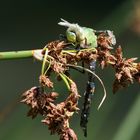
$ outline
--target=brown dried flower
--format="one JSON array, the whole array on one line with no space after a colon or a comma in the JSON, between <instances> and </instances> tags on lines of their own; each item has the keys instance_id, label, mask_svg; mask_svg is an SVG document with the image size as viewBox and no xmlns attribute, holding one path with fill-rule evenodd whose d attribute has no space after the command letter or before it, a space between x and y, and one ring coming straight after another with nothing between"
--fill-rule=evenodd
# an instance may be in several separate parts
<instances>
[{"instance_id":1,"label":"brown dried flower","mask_svg":"<svg viewBox=\"0 0 140 140\"><path fill-rule=\"evenodd\" d=\"M112 46L112 38L109 36L105 34L107 33L102 32L104 33L99 34L97 38L98 47L99 46L103 48L101 49L105 48L103 49L109 49L109 50L114 48L110 47Z\"/></svg>"},{"instance_id":2,"label":"brown dried flower","mask_svg":"<svg viewBox=\"0 0 140 140\"><path fill-rule=\"evenodd\" d=\"M60 103L56 105L53 103L49 103L47 106L48 111L44 120L41 121L47 125L48 125L49 129L51 131L51 135L52 134L58 133L60 136L60 140L77 140L77 137L73 130L70 128L69 127L69 122L70 118L74 113L75 112L80 109L77 107L79 96L77 90L77 88L74 82L71 85L71 91L72 89L73 93L71 93L65 101Z\"/></svg>"},{"instance_id":3,"label":"brown dried flower","mask_svg":"<svg viewBox=\"0 0 140 140\"><path fill-rule=\"evenodd\" d=\"M135 80L139 83L140 83L140 63L138 63L137 62L136 67L138 71L134 76Z\"/></svg>"},{"instance_id":4,"label":"brown dried flower","mask_svg":"<svg viewBox=\"0 0 140 140\"><path fill-rule=\"evenodd\" d=\"M51 62L51 68L52 68L54 72L59 73L63 73L65 70L65 66L63 65L64 64L57 61L56 62L55 60Z\"/></svg>"},{"instance_id":5,"label":"brown dried flower","mask_svg":"<svg viewBox=\"0 0 140 140\"><path fill-rule=\"evenodd\" d=\"M116 78L113 85L113 91L114 93L118 90L129 85L129 84L133 83L133 81L135 77L135 76L138 72L138 69L136 63L134 61L138 59L136 58L131 58L129 59L123 58L123 55L121 47L118 47L116 51L116 55L115 53L116 59L117 57L116 64L114 66L116 72L115 77Z\"/></svg>"},{"instance_id":6,"label":"brown dried flower","mask_svg":"<svg viewBox=\"0 0 140 140\"><path fill-rule=\"evenodd\" d=\"M64 41L56 40L57 41L53 41L47 44L47 47L49 51L49 54L53 53L52 54L51 56L55 57L54 58L56 57L52 55L55 54L60 54L60 53L65 46L66 48L66 43Z\"/></svg>"},{"instance_id":7,"label":"brown dried flower","mask_svg":"<svg viewBox=\"0 0 140 140\"><path fill-rule=\"evenodd\" d=\"M71 128L67 128L64 133L63 132L60 136L60 140L78 140L78 139L75 133Z\"/></svg>"},{"instance_id":8,"label":"brown dried flower","mask_svg":"<svg viewBox=\"0 0 140 140\"><path fill-rule=\"evenodd\" d=\"M116 60L115 56L111 53L111 50L114 48L110 47L116 43L115 41L114 43L115 38L112 32L110 31L109 30L110 35L111 33L113 37L110 36L105 33L102 33L98 35L97 41L98 45L97 50L98 50L97 55L97 60L99 61L99 65L100 64L102 69L107 66L111 64L112 65L114 65Z\"/></svg>"},{"instance_id":9,"label":"brown dried flower","mask_svg":"<svg viewBox=\"0 0 140 140\"><path fill-rule=\"evenodd\" d=\"M39 80L40 84L44 87L47 86L49 88L53 88L53 84L50 80L48 76L44 75L40 75Z\"/></svg>"},{"instance_id":10,"label":"brown dried flower","mask_svg":"<svg viewBox=\"0 0 140 140\"><path fill-rule=\"evenodd\" d=\"M72 116L74 112L78 110L77 105L77 99L75 99L75 96L74 96L70 94L70 95L65 101L60 103L56 105L53 103L49 103L47 107L48 111L48 112L45 119L41 121L44 123L47 125L48 125L49 129L51 131L51 135L52 134L58 133L60 136L60 140L77 140L77 137L73 130L69 128L69 120L71 116Z\"/></svg>"},{"instance_id":11,"label":"brown dried flower","mask_svg":"<svg viewBox=\"0 0 140 140\"><path fill-rule=\"evenodd\" d=\"M28 113L28 116L32 116L30 117L35 118L38 114L45 115L46 115L47 111L47 104L51 102L55 102L54 101L58 95L57 93L53 92L49 94L46 94L42 93L40 88L38 87L32 87L31 89L26 91L26 92L22 94L22 98L21 102L26 104L31 107L30 108L30 109Z\"/></svg>"},{"instance_id":12,"label":"brown dried flower","mask_svg":"<svg viewBox=\"0 0 140 140\"><path fill-rule=\"evenodd\" d=\"M110 50L106 49L103 49L103 50L100 48L98 48L98 55L97 60L98 60L100 64L102 69L107 66L111 64L112 65L114 65L116 60L116 58L111 54Z\"/></svg>"}]
</instances>

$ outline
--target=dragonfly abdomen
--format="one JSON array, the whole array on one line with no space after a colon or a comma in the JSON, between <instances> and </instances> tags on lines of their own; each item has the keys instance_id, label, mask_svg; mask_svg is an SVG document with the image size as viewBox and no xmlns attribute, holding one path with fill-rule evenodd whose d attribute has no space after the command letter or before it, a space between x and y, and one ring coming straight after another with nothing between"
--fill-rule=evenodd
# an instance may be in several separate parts
<instances>
[{"instance_id":1,"label":"dragonfly abdomen","mask_svg":"<svg viewBox=\"0 0 140 140\"><path fill-rule=\"evenodd\" d=\"M84 94L84 101L82 110L81 114L81 118L80 125L82 128L84 132L84 136L87 137L87 128L88 118L90 113L90 109L93 95L95 91L95 84L94 79L95 77L91 74L88 75L88 80L85 93ZM97 61L94 61L90 62L90 67L89 67L91 71L95 72L96 62Z\"/></svg>"}]
</instances>

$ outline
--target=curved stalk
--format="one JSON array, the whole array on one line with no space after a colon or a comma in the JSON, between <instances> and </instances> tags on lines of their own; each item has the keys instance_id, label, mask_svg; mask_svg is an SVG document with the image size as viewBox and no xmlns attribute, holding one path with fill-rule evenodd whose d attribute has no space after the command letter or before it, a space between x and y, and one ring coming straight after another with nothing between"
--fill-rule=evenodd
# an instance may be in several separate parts
<instances>
[{"instance_id":1,"label":"curved stalk","mask_svg":"<svg viewBox=\"0 0 140 140\"><path fill-rule=\"evenodd\" d=\"M98 107L98 111L99 110L103 103L106 97L106 90L103 82L100 78L100 77L90 70L81 66L75 65L67 64L67 66L78 68L86 71L87 72L92 74L98 79L102 86L103 87L104 95Z\"/></svg>"},{"instance_id":2,"label":"curved stalk","mask_svg":"<svg viewBox=\"0 0 140 140\"><path fill-rule=\"evenodd\" d=\"M70 89L69 80L68 82L69 78L68 80L66 76L64 73L61 73L59 74L62 79L66 85L68 89L69 91Z\"/></svg>"},{"instance_id":3,"label":"curved stalk","mask_svg":"<svg viewBox=\"0 0 140 140\"><path fill-rule=\"evenodd\" d=\"M49 51L45 50L45 54L43 60L41 72L42 76L45 72L46 61L48 53L48 52Z\"/></svg>"}]
</instances>

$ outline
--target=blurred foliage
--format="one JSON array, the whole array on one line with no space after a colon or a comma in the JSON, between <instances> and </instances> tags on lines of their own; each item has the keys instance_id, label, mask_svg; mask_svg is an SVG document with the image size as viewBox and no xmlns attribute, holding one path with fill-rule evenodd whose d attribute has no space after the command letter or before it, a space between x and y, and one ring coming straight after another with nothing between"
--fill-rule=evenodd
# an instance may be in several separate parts
<instances>
[{"instance_id":1,"label":"blurred foliage","mask_svg":"<svg viewBox=\"0 0 140 140\"><path fill-rule=\"evenodd\" d=\"M71 22L76 22L83 26L92 27L96 29L108 29L113 30L116 35L118 43L123 48L124 56L129 57L140 57L140 47L139 49L140 41L140 10L139 12L140 6L139 0L114 0L90 2L90 1L58 1L53 0L49 1L42 0L40 1L20 1L15 0L11 1L2 1L0 5L0 45L1 51L12 50L32 49L37 48L43 48L47 42L57 39L60 33L64 33L65 29L57 25L61 17ZM21 93L33 86L38 84L38 79L41 69L41 64L29 58L28 60L0 61L0 78L1 76L0 88L0 140L30 140L45 139L49 140L58 139L57 136L50 136L46 126L41 123L39 118L32 120L26 117L27 107L19 103ZM120 91L115 95L112 94L112 85L114 76L114 72L109 69L101 70L97 68L97 74L101 77L105 84L108 92L107 98L101 109L97 112L97 107L103 92L97 80L96 94L94 97L88 128L88 135L87 140L95 139L102 140L136 140L140 139L140 110L139 112L140 101L139 96L140 88L138 84L134 84L127 88ZM84 94L86 76L80 74L72 71L74 79L77 81L81 94ZM79 140L84 140L82 131L79 125L80 121L80 114L76 114L72 121L72 127L75 128L75 132L78 134ZM65 90L63 88L63 84L61 84L55 89L59 89L61 93L65 94ZM81 105L80 101L79 105Z\"/></svg>"}]
</instances>

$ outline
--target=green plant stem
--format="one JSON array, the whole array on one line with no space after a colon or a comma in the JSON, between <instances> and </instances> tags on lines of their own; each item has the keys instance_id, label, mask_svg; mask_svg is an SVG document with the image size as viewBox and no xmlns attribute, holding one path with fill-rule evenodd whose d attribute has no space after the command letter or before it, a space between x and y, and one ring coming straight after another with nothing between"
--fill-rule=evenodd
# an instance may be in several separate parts
<instances>
[{"instance_id":1,"label":"green plant stem","mask_svg":"<svg viewBox=\"0 0 140 140\"><path fill-rule=\"evenodd\" d=\"M70 87L69 82L65 74L63 73L61 73L59 74L61 78L62 78L66 85L69 91L70 89Z\"/></svg>"},{"instance_id":2,"label":"green plant stem","mask_svg":"<svg viewBox=\"0 0 140 140\"><path fill-rule=\"evenodd\" d=\"M35 50L27 50L23 51L12 51L4 52L0 52L0 60L14 59L25 58L33 57L34 51Z\"/></svg>"},{"instance_id":3,"label":"green plant stem","mask_svg":"<svg viewBox=\"0 0 140 140\"><path fill-rule=\"evenodd\" d=\"M43 49L36 49L34 50L28 50L14 51L0 52L0 60L4 60L17 59L29 58L33 57L38 60L42 61L44 56L43 57L42 50Z\"/></svg>"}]
</instances>

